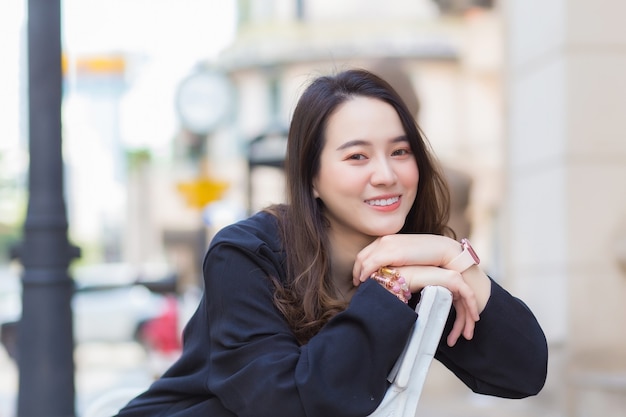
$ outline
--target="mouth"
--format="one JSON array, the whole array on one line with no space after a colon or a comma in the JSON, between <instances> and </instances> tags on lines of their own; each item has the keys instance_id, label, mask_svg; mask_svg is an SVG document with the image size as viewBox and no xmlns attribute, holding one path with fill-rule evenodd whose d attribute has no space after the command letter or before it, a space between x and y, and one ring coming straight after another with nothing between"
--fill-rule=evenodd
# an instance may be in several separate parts
<instances>
[{"instance_id":1,"label":"mouth","mask_svg":"<svg viewBox=\"0 0 626 417\"><path fill-rule=\"evenodd\" d=\"M400 196L395 196L397 197L393 197L384 199L379 199L365 200L365 203L372 206L384 207L389 206L395 204L399 201Z\"/></svg>"}]
</instances>

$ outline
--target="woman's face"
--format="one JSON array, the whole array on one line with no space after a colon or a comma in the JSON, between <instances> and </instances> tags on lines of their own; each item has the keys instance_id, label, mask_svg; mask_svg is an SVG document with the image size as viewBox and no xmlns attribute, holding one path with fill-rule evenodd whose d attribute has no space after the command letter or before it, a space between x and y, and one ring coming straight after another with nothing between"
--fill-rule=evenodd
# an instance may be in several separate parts
<instances>
[{"instance_id":1,"label":"woman's face","mask_svg":"<svg viewBox=\"0 0 626 417\"><path fill-rule=\"evenodd\" d=\"M315 197L320 198L326 207L325 216L330 221L330 238L352 239L356 242L369 242L375 237L397 233L402 227L416 196L419 176L418 168L400 119L394 108L383 101L368 97L356 96L339 106L329 118L325 133L325 141L320 158L320 169L313 183Z\"/></svg>"}]
</instances>

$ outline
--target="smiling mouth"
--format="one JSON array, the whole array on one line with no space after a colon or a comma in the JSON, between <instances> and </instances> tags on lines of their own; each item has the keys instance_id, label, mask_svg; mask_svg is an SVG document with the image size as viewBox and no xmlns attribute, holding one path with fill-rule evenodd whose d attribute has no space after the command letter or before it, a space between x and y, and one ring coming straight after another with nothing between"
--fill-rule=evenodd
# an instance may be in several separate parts
<instances>
[{"instance_id":1,"label":"smiling mouth","mask_svg":"<svg viewBox=\"0 0 626 417\"><path fill-rule=\"evenodd\" d=\"M373 206L378 206L383 207L391 205L397 203L399 200L399 196L391 198L385 199L366 200L366 203Z\"/></svg>"}]
</instances>

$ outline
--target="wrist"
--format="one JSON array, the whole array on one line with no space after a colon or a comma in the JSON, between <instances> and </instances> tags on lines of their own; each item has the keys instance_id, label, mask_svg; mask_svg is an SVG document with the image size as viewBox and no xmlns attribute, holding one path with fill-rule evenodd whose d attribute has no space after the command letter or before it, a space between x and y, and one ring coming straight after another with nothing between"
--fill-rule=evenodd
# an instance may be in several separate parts
<instances>
[{"instance_id":1,"label":"wrist","mask_svg":"<svg viewBox=\"0 0 626 417\"><path fill-rule=\"evenodd\" d=\"M462 272L462 276L464 280L472 289L476 297L477 305L479 314L481 314L485 307L491 295L492 281L482 270L479 266L475 265Z\"/></svg>"},{"instance_id":2,"label":"wrist","mask_svg":"<svg viewBox=\"0 0 626 417\"><path fill-rule=\"evenodd\" d=\"M387 267L381 267L379 270L371 274L370 278L377 282L403 302L407 304L411 297L411 293L404 277L403 277L394 269Z\"/></svg>"},{"instance_id":3,"label":"wrist","mask_svg":"<svg viewBox=\"0 0 626 417\"><path fill-rule=\"evenodd\" d=\"M471 267L480 264L480 259L473 248L469 240L464 238L458 243L456 243L457 247L461 249L460 253L457 250L457 255L443 265L443 268L456 271L462 273Z\"/></svg>"},{"instance_id":4,"label":"wrist","mask_svg":"<svg viewBox=\"0 0 626 417\"><path fill-rule=\"evenodd\" d=\"M446 238L446 245L444 248L444 255L442 258L441 264L438 266L444 267L450 263L454 259L462 253L463 248L460 244L460 242L451 238Z\"/></svg>"}]
</instances>

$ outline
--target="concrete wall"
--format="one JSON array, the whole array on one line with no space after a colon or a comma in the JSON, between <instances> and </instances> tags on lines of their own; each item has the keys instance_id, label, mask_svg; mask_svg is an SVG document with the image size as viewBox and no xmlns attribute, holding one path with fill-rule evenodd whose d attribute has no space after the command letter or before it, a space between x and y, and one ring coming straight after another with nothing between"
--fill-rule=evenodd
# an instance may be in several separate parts
<instances>
[{"instance_id":1,"label":"concrete wall","mask_svg":"<svg viewBox=\"0 0 626 417\"><path fill-rule=\"evenodd\" d=\"M626 204L626 143L622 124L626 113L626 32L622 29L626 6L622 0L585 1L581 0L512 0L506 3L507 61L506 73L508 138L507 161L507 246L506 267L515 291L530 304L544 326L551 346L552 364L548 388L564 402L570 415L606 415L618 416L626 407L626 274L619 268L616 245L625 236Z\"/></svg>"}]
</instances>

